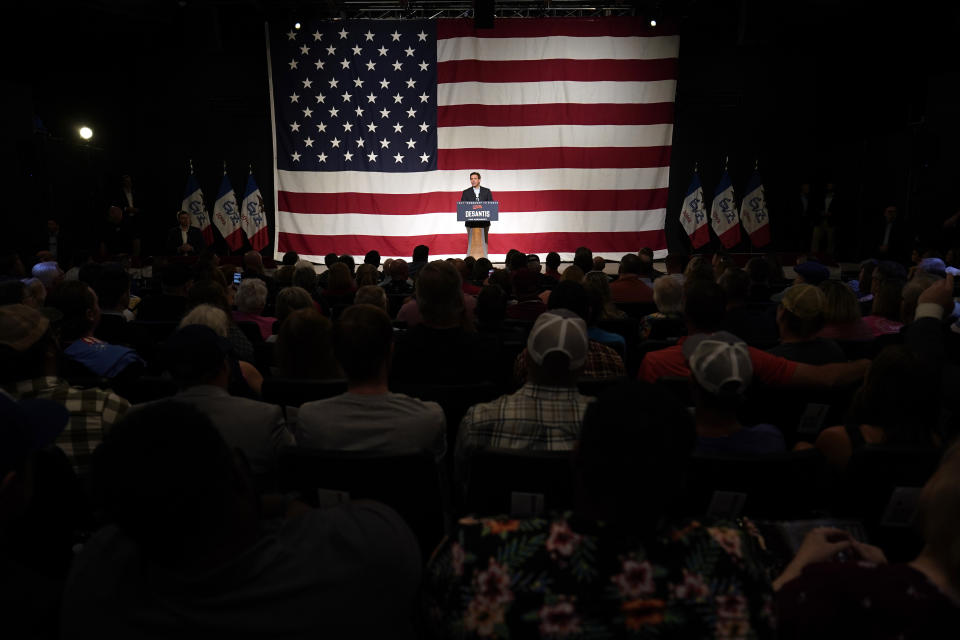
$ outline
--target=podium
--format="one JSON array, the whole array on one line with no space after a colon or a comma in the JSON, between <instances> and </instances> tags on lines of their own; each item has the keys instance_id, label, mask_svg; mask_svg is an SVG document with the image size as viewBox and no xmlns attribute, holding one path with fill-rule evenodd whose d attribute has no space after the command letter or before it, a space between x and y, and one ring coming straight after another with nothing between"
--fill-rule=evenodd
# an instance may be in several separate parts
<instances>
[{"instance_id":1,"label":"podium","mask_svg":"<svg viewBox=\"0 0 960 640\"><path fill-rule=\"evenodd\" d=\"M458 201L457 206L457 220L466 223L468 228L468 238L467 255L477 258L486 257L487 236L490 222L498 220L499 206L499 201Z\"/></svg>"}]
</instances>

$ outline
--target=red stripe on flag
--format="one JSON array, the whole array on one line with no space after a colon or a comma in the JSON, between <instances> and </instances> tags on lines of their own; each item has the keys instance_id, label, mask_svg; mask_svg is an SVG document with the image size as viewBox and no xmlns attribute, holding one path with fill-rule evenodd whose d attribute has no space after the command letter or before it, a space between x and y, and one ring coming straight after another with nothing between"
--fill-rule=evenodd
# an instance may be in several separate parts
<instances>
[{"instance_id":1,"label":"red stripe on flag","mask_svg":"<svg viewBox=\"0 0 960 640\"><path fill-rule=\"evenodd\" d=\"M254 250L259 251L268 245L270 240L268 228L265 226L258 230L250 240L250 244Z\"/></svg>"},{"instance_id":2,"label":"red stripe on flag","mask_svg":"<svg viewBox=\"0 0 960 640\"><path fill-rule=\"evenodd\" d=\"M415 215L427 212L455 211L455 205L461 195L460 191L411 194L331 193L324 194L279 191L278 196L279 211L306 214L321 214L354 213L384 215ZM500 202L500 211L630 211L666 208L668 188L655 189L575 191L569 190L498 192L493 195Z\"/></svg>"},{"instance_id":3,"label":"red stripe on flag","mask_svg":"<svg viewBox=\"0 0 960 640\"><path fill-rule=\"evenodd\" d=\"M751 242L754 247L761 247L770 243L770 233L769 224L765 224L757 229L751 234L749 236Z\"/></svg>"},{"instance_id":4,"label":"red stripe on flag","mask_svg":"<svg viewBox=\"0 0 960 640\"><path fill-rule=\"evenodd\" d=\"M559 168L625 168L670 166L671 146L656 147L575 147L496 149L479 148L471 149L438 149L438 169L473 169L480 166L488 170L505 170Z\"/></svg>"},{"instance_id":5,"label":"red stripe on flag","mask_svg":"<svg viewBox=\"0 0 960 640\"><path fill-rule=\"evenodd\" d=\"M428 246L433 255L451 255L465 254L467 247L467 233L418 236L401 236L389 237L358 235L326 236L293 234L281 232L278 238L277 252L293 251L308 255L325 255L330 253L362 255L371 250L378 250L382 255L395 256L411 256L415 246L423 244ZM528 253L545 253L557 250L565 251L567 247L588 246L595 252L634 252L644 246L659 250L666 247L664 230L631 232L557 233L523 234L496 234L494 229L489 236L489 253L504 254L511 248L517 248Z\"/></svg>"},{"instance_id":6,"label":"red stripe on flag","mask_svg":"<svg viewBox=\"0 0 960 640\"><path fill-rule=\"evenodd\" d=\"M442 106L438 107L438 127L465 126L525 126L548 125L624 125L672 124L674 117L674 103L624 104L599 104L560 103L554 104L510 105L485 105L473 104Z\"/></svg>"},{"instance_id":7,"label":"red stripe on flag","mask_svg":"<svg viewBox=\"0 0 960 640\"><path fill-rule=\"evenodd\" d=\"M730 249L739 243L741 239L740 226L738 225L734 225L718 236L721 242L725 248Z\"/></svg>"},{"instance_id":8,"label":"red stripe on flag","mask_svg":"<svg viewBox=\"0 0 960 640\"><path fill-rule=\"evenodd\" d=\"M559 81L655 81L675 79L677 75L677 58L672 58L643 60L585 60L563 59L508 61L460 60L437 63L437 84L465 82L501 83Z\"/></svg>"},{"instance_id":9,"label":"red stripe on flag","mask_svg":"<svg viewBox=\"0 0 960 640\"><path fill-rule=\"evenodd\" d=\"M705 224L697 228L690 237L691 243L694 249L699 248L709 243L710 239L708 226Z\"/></svg>"},{"instance_id":10,"label":"red stripe on flag","mask_svg":"<svg viewBox=\"0 0 960 640\"><path fill-rule=\"evenodd\" d=\"M617 17L592 19L578 18L527 18L519 19L507 18L495 20L493 29L475 29L473 19L437 19L437 39L461 37L497 38L564 36L578 37L625 36L664 36L675 35L675 30L669 28L651 29L648 21L637 18Z\"/></svg>"},{"instance_id":11,"label":"red stripe on flag","mask_svg":"<svg viewBox=\"0 0 960 640\"><path fill-rule=\"evenodd\" d=\"M242 228L238 228L224 238L225 242L231 250L235 250L239 249L243 246L244 236Z\"/></svg>"}]
</instances>

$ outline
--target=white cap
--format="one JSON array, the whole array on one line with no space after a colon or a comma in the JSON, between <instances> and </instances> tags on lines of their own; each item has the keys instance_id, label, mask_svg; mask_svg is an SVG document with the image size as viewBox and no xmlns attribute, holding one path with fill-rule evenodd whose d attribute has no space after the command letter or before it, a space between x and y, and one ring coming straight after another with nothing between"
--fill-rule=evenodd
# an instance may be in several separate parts
<instances>
[{"instance_id":1,"label":"white cap","mask_svg":"<svg viewBox=\"0 0 960 640\"><path fill-rule=\"evenodd\" d=\"M574 370L584 365L589 347L586 324L580 316L567 309L558 308L541 314L536 320L530 332L527 343L528 354L536 364L541 365L548 354L558 352L565 354L569 360L569 369Z\"/></svg>"}]
</instances>

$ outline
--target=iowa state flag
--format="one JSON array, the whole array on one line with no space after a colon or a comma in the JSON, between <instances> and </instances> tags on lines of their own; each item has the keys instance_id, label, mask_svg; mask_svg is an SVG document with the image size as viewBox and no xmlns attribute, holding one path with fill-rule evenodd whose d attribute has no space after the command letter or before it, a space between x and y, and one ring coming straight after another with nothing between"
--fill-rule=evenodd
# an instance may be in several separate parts
<instances>
[{"instance_id":1,"label":"iowa state flag","mask_svg":"<svg viewBox=\"0 0 960 640\"><path fill-rule=\"evenodd\" d=\"M185 190L185 194L181 204L181 210L188 212L191 217L192 224L200 229L203 235L204 241L208 247L214 243L214 237L209 215L207 211L202 191L196 179L195 174L191 171L188 176Z\"/></svg>"},{"instance_id":2,"label":"iowa state flag","mask_svg":"<svg viewBox=\"0 0 960 640\"><path fill-rule=\"evenodd\" d=\"M241 223L244 232L247 236L253 249L259 251L269 244L269 233L261 193L251 173L248 178L241 207Z\"/></svg>"},{"instance_id":3,"label":"iowa state flag","mask_svg":"<svg viewBox=\"0 0 960 640\"><path fill-rule=\"evenodd\" d=\"M741 217L743 225L750 237L751 243L757 247L769 244L770 238L769 218L765 200L764 190L761 177L758 172L754 172L748 184L741 206Z\"/></svg>"},{"instance_id":4,"label":"iowa state flag","mask_svg":"<svg viewBox=\"0 0 960 640\"><path fill-rule=\"evenodd\" d=\"M213 213L213 220L228 246L232 250L240 249L243 245L243 238L241 224L241 218L234 191L225 172L222 180L215 203Z\"/></svg>"},{"instance_id":5,"label":"iowa state flag","mask_svg":"<svg viewBox=\"0 0 960 640\"><path fill-rule=\"evenodd\" d=\"M741 238L739 223L739 216L735 201L734 191L728 171L725 170L716 189L711 209L711 220L713 229L725 248L729 249L739 243Z\"/></svg>"},{"instance_id":6,"label":"iowa state flag","mask_svg":"<svg viewBox=\"0 0 960 640\"><path fill-rule=\"evenodd\" d=\"M680 219L682 225L690 239L694 250L709 242L709 233L707 225L707 215L703 200L703 191L698 173L694 174L686 193L681 210Z\"/></svg>"}]
</instances>

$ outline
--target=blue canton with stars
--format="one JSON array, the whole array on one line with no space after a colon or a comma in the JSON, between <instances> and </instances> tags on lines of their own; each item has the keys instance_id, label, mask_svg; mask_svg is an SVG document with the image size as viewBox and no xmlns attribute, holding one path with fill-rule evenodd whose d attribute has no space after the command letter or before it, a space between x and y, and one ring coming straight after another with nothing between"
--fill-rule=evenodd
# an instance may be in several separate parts
<instances>
[{"instance_id":1,"label":"blue canton with stars","mask_svg":"<svg viewBox=\"0 0 960 640\"><path fill-rule=\"evenodd\" d=\"M271 54L275 104L278 169L294 171L340 171L417 172L435 170L437 153L436 38L435 24L426 20L398 21L328 21L298 30L271 34Z\"/></svg>"}]
</instances>

